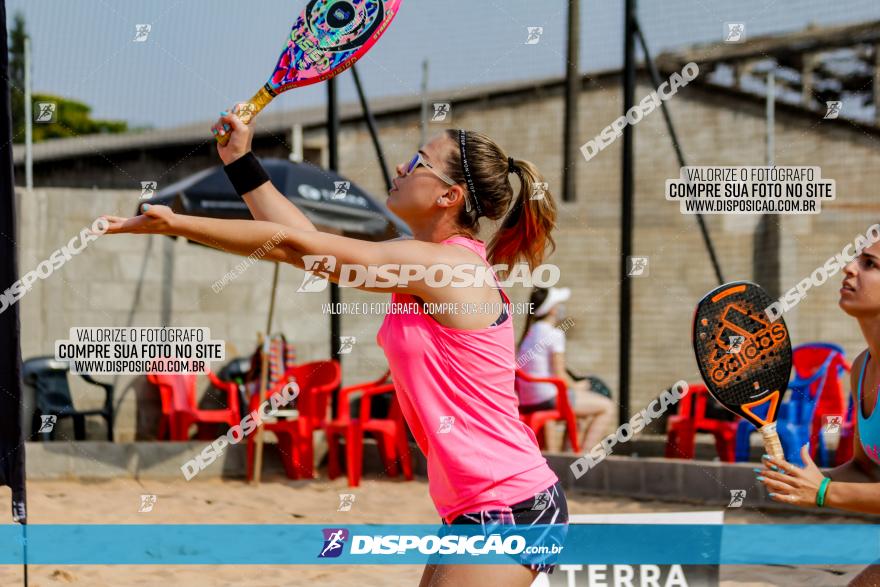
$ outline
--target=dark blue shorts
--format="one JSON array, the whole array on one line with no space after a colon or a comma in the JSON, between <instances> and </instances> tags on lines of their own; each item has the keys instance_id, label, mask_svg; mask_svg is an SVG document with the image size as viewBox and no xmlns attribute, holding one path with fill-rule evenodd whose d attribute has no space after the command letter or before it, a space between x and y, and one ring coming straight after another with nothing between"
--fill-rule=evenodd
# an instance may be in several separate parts
<instances>
[{"instance_id":1,"label":"dark blue shorts","mask_svg":"<svg viewBox=\"0 0 880 587\"><path fill-rule=\"evenodd\" d=\"M461 514L454 519L451 524L481 525L484 534L490 534L499 526L511 526L508 532L513 531L513 527L548 526L542 533L540 540L530 540L530 546L557 546L559 552L564 543L568 525L568 513L566 497L559 480L554 485L530 498L513 505L507 510L494 510ZM514 556L519 563L536 571L552 574L559 554L531 554L521 553ZM443 526L450 526L444 519ZM504 536L506 532L502 530L500 534Z\"/></svg>"}]
</instances>

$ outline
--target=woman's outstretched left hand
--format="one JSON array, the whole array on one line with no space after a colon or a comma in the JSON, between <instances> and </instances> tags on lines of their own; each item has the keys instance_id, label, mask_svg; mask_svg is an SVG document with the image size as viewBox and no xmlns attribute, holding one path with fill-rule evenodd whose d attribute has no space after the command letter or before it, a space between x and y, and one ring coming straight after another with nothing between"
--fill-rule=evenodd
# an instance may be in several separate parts
<instances>
[{"instance_id":1,"label":"woman's outstretched left hand","mask_svg":"<svg viewBox=\"0 0 880 587\"><path fill-rule=\"evenodd\" d=\"M811 458L807 444L801 448L801 456L805 466L801 468L784 461L780 462L766 456L763 460L764 469L760 470L759 480L769 489L769 496L776 501L804 507L815 507L818 490L824 477L821 471Z\"/></svg>"},{"instance_id":2,"label":"woman's outstretched left hand","mask_svg":"<svg viewBox=\"0 0 880 587\"><path fill-rule=\"evenodd\" d=\"M130 218L106 215L102 216L109 224L106 234L121 234L125 233L142 234L161 234L172 235L176 216L169 206L150 204L143 204L141 215Z\"/></svg>"}]
</instances>

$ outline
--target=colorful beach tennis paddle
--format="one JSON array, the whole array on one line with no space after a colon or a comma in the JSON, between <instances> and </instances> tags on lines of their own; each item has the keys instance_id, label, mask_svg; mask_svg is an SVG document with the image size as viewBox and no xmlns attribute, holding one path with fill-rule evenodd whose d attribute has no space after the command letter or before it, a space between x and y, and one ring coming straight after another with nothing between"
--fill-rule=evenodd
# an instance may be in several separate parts
<instances>
[{"instance_id":1,"label":"colorful beach tennis paddle","mask_svg":"<svg viewBox=\"0 0 880 587\"><path fill-rule=\"evenodd\" d=\"M246 125L277 95L293 88L308 85L329 79L351 66L371 48L385 31L399 9L401 0L310 0L292 28L286 44L268 81L248 102L239 105L237 114ZM221 144L226 144L230 137L226 135L214 135Z\"/></svg>"},{"instance_id":2,"label":"colorful beach tennis paddle","mask_svg":"<svg viewBox=\"0 0 880 587\"><path fill-rule=\"evenodd\" d=\"M744 280L725 284L708 293L697 305L693 325L693 346L700 371L710 393L723 407L747 420L757 427L762 435L766 451L773 459L784 460L783 450L776 429L777 410L788 385L792 364L791 343L786 325L781 317L771 323L764 311L774 300L758 285Z\"/></svg>"}]
</instances>

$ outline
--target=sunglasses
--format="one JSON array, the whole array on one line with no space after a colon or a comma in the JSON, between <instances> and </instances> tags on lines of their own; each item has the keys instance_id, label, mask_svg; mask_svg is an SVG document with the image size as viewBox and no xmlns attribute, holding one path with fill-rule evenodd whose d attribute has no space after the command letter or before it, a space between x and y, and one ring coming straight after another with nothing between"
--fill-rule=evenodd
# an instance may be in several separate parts
<instances>
[{"instance_id":1,"label":"sunglasses","mask_svg":"<svg viewBox=\"0 0 880 587\"><path fill-rule=\"evenodd\" d=\"M439 178L449 185L456 185L457 183L448 176L438 170L423 157L418 151L410 161L405 170L404 176L407 176L413 173L418 166L424 166L432 172ZM471 204L469 199L465 198L466 212L471 212Z\"/></svg>"}]
</instances>

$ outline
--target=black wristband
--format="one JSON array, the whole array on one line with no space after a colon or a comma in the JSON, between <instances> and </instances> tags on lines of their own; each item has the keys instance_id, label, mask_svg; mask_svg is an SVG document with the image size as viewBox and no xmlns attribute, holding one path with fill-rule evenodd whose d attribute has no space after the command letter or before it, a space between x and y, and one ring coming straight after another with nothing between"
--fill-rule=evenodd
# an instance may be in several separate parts
<instances>
[{"instance_id":1,"label":"black wristband","mask_svg":"<svg viewBox=\"0 0 880 587\"><path fill-rule=\"evenodd\" d=\"M268 175L253 153L250 151L243 156L229 164L224 166L224 170L231 183L239 196L241 196L255 189L271 179Z\"/></svg>"}]
</instances>

